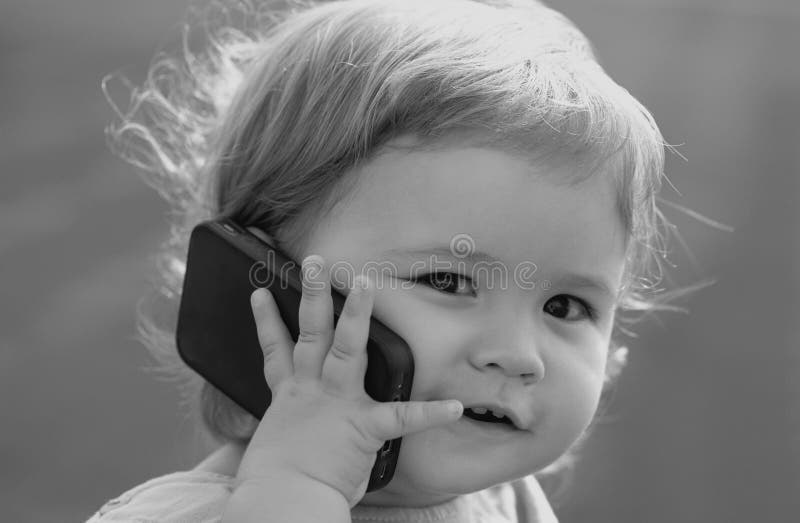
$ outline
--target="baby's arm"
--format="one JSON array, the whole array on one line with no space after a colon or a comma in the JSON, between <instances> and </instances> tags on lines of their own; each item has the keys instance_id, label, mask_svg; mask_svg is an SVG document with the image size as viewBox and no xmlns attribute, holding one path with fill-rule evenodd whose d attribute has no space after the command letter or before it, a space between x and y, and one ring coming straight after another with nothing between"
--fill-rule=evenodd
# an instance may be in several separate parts
<instances>
[{"instance_id":1,"label":"baby's arm","mask_svg":"<svg viewBox=\"0 0 800 523\"><path fill-rule=\"evenodd\" d=\"M300 335L295 346L272 297L266 289L258 289L251 296L260 344L264 353L264 373L273 393L272 401L248 446L237 473L237 488L227 504L223 522L253 521L270 522L350 521L350 510L365 494L376 453L385 441L454 421L460 417L464 407L456 401L377 403L365 393L363 384L367 365L366 347L374 292L364 277L365 287L355 286L348 296L334 333L330 277L320 257L321 266L311 269L304 259L303 268L303 290L299 314Z\"/></svg>"}]
</instances>

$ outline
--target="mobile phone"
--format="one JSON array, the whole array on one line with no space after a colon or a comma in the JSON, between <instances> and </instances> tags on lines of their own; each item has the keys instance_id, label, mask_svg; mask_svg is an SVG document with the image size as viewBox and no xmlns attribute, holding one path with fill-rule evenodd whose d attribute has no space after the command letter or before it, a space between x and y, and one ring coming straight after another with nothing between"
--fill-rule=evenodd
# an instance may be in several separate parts
<instances>
[{"instance_id":1,"label":"mobile phone","mask_svg":"<svg viewBox=\"0 0 800 523\"><path fill-rule=\"evenodd\" d=\"M275 300L283 320L296 343L299 333L299 308L302 292L301 266L281 251L271 246L231 219L206 220L193 228L190 238L176 332L176 345L183 361L231 399L258 419L262 418L271 401L271 392L263 373L263 356L250 303L250 296L257 287L267 287ZM370 325L367 346L368 363L364 383L365 390L376 402L409 401L414 371L413 356L405 340L373 316ZM377 458L371 471L367 492L385 487L393 476L400 450L401 438L387 441L377 453ZM346 297L332 287L334 322L338 322Z\"/></svg>"}]
</instances>

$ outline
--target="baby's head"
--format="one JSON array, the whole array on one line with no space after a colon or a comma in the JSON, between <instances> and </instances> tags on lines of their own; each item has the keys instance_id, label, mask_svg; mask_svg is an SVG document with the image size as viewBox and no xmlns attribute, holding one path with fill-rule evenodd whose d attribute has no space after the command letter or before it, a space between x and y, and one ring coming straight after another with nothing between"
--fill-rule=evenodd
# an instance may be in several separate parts
<instances>
[{"instance_id":1,"label":"baby's head","mask_svg":"<svg viewBox=\"0 0 800 523\"><path fill-rule=\"evenodd\" d=\"M562 15L531 0L364 1L350 0L285 12L244 13L252 26L243 32L221 32L213 52L189 69L190 91L163 104L175 129L172 140L146 132L162 192L179 204L173 242L164 249L163 286L177 300L188 233L200 220L225 216L261 230L297 261L314 252L344 270L334 274L333 286L346 287L356 273L378 266L374 315L407 340L416 360L412 400L460 399L466 407L493 407L510 416L516 426L467 420L404 438L398 471L388 488L367 495L365 502L394 504L429 502L538 472L564 462L584 436L623 362L612 338L621 311L648 309L647 290L659 277L664 221L655 204L664 164L664 141L648 111L601 70L585 37ZM258 422L208 384L187 391L198 396L206 426L221 439L248 439ZM159 356L175 357L172 333L143 316L144 340Z\"/></svg>"}]
</instances>

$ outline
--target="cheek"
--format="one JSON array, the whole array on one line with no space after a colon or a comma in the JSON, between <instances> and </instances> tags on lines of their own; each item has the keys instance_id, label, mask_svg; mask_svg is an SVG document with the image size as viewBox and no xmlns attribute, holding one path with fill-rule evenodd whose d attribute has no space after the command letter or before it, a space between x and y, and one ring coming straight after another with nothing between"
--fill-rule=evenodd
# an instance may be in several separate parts
<instances>
[{"instance_id":1,"label":"cheek","mask_svg":"<svg viewBox=\"0 0 800 523\"><path fill-rule=\"evenodd\" d=\"M550 397L550 411L551 421L555 423L559 437L571 441L579 437L589 425L596 412L598 406L603 384L605 363L605 353L601 359L591 365L572 365L566 368L561 368L558 376L553 376L554 380L553 396Z\"/></svg>"},{"instance_id":2,"label":"cheek","mask_svg":"<svg viewBox=\"0 0 800 523\"><path fill-rule=\"evenodd\" d=\"M461 347L465 347L470 338L474 339L474 335L456 315L443 314L432 307L403 294L414 291L388 290L397 294L381 300L376 299L373 315L404 339L411 349L414 357L414 375L411 399L441 399L433 396L448 375L445 371L453 371L459 359L463 357Z\"/></svg>"},{"instance_id":3,"label":"cheek","mask_svg":"<svg viewBox=\"0 0 800 523\"><path fill-rule=\"evenodd\" d=\"M538 384L544 405L540 405L547 420L547 425L565 442L574 440L587 428L595 414L600 400L605 374L608 344L606 339L598 333L584 335L581 339L553 340L546 363L545 379Z\"/></svg>"},{"instance_id":4,"label":"cheek","mask_svg":"<svg viewBox=\"0 0 800 523\"><path fill-rule=\"evenodd\" d=\"M411 399L416 400L449 399L448 392L452 393L453 387L449 386L459 373L458 369L463 368L461 352L458 347L464 346L455 337L451 331L432 329L428 326L415 331L414 335L408 337L407 340L414 356L415 368Z\"/></svg>"}]
</instances>

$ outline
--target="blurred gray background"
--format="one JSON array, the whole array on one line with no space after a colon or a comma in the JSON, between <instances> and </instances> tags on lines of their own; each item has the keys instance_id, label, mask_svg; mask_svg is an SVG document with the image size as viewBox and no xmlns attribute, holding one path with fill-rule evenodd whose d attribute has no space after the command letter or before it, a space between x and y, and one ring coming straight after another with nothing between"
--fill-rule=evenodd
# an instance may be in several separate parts
<instances>
[{"instance_id":1,"label":"blurred gray background","mask_svg":"<svg viewBox=\"0 0 800 523\"><path fill-rule=\"evenodd\" d=\"M613 421L601 426L586 448L569 504L557 510L562 522L796 522L800 508L800 315L798 259L800 252L800 3L795 0L552 0L548 3L574 20L593 41L607 71L652 111L666 137L689 161L669 153L666 173L681 195L666 187L664 197L735 228L734 233L717 230L672 209L664 209L689 244L694 260L673 243L675 282L685 285L712 276L718 283L683 302L692 314L665 314L641 324L611 412ZM209 450L208 443L194 438L179 409L177 390L143 371L150 362L142 345L134 340L134 305L145 288L149 257L165 236L166 206L133 170L106 149L102 130L115 116L100 91L101 77L117 70L140 85L150 59L159 46L175 43L187 0L5 0L0 6L0 308L0 520L12 522L84 521L106 500L151 477L191 467Z\"/></svg>"}]
</instances>

